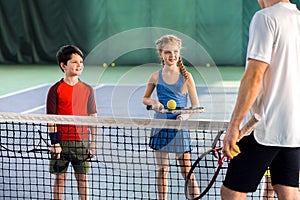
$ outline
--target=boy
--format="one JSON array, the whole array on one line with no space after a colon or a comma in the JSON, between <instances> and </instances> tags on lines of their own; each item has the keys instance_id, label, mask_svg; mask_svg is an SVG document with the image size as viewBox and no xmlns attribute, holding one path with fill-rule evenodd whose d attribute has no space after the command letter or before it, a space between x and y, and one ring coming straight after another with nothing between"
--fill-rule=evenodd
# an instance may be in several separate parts
<instances>
[{"instance_id":1,"label":"boy","mask_svg":"<svg viewBox=\"0 0 300 200\"><path fill-rule=\"evenodd\" d=\"M88 187L87 174L90 169L90 163L86 160L96 155L96 127L91 128L87 126L77 125L61 125L49 124L49 135L51 142L51 147L50 151L52 158L50 162L50 173L55 174L53 189L53 199L62 199L67 172L70 161L74 169L79 191L80 199L88 199ZM56 56L59 65L64 74L64 78L59 81L50 88L47 97L47 114L66 115L89 116L96 116L97 111L94 93L92 87L81 81L79 77L82 72L84 67L83 62L83 55L81 51L78 47L72 45L68 45L60 48ZM91 144L89 144L89 133L91 133Z\"/></svg>"}]
</instances>

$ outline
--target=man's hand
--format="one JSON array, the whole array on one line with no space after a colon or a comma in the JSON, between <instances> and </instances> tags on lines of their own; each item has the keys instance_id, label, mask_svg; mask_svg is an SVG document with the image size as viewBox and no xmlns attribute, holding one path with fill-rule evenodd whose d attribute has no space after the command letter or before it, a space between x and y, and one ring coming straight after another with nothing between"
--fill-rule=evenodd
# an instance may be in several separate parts
<instances>
[{"instance_id":1,"label":"man's hand","mask_svg":"<svg viewBox=\"0 0 300 200\"><path fill-rule=\"evenodd\" d=\"M236 146L236 144L239 138L240 132L239 128L237 127L233 128L229 127L228 128L226 132L225 136L223 140L223 147L222 151L224 155L232 159L235 156L231 154L232 150L236 151L234 152L240 153L240 151Z\"/></svg>"}]
</instances>

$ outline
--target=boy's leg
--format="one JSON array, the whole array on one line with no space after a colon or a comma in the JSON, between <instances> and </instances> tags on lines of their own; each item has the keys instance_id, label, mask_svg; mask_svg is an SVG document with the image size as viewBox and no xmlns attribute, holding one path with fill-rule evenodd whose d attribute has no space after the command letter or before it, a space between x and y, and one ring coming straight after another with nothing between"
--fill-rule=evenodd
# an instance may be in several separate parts
<instances>
[{"instance_id":1,"label":"boy's leg","mask_svg":"<svg viewBox=\"0 0 300 200\"><path fill-rule=\"evenodd\" d=\"M69 161L68 161L61 159L57 159L55 155L52 154L49 166L50 173L53 174L54 174L53 193L53 198L54 200L58 200L62 199L64 191L65 180L66 180Z\"/></svg>"},{"instance_id":2,"label":"boy's leg","mask_svg":"<svg viewBox=\"0 0 300 200\"><path fill-rule=\"evenodd\" d=\"M85 200L89 199L88 179L87 174L91 169L91 164L88 156L88 141L73 141L68 143L70 143L71 150L70 148L69 150L69 154L73 168L75 173L74 174L77 181L77 187L79 195L81 200Z\"/></svg>"},{"instance_id":3,"label":"boy's leg","mask_svg":"<svg viewBox=\"0 0 300 200\"><path fill-rule=\"evenodd\" d=\"M82 200L86 200L90 197L87 196L89 195L88 188L88 183L87 176L88 175L84 174L75 173L75 175L77 182L78 192L80 196L80 199Z\"/></svg>"},{"instance_id":4,"label":"boy's leg","mask_svg":"<svg viewBox=\"0 0 300 200\"><path fill-rule=\"evenodd\" d=\"M53 199L56 200L61 200L63 196L64 190L64 186L67 175L67 173L64 173L60 174L56 174L54 179L53 192Z\"/></svg>"}]
</instances>

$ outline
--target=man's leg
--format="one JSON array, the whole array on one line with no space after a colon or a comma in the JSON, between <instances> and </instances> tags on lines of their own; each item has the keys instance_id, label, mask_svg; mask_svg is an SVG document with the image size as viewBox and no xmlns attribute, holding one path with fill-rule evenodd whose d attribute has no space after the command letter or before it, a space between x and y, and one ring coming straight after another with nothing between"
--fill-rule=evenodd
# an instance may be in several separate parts
<instances>
[{"instance_id":1,"label":"man's leg","mask_svg":"<svg viewBox=\"0 0 300 200\"><path fill-rule=\"evenodd\" d=\"M222 200L246 200L247 196L247 193L239 192L232 190L224 186L222 186L221 189L221 194Z\"/></svg>"}]
</instances>

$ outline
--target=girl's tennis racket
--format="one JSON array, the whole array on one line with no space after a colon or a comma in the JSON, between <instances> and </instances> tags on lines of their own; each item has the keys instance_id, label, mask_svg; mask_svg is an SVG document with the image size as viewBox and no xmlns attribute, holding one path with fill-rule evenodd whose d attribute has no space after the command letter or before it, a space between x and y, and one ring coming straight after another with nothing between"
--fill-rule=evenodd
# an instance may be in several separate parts
<instances>
[{"instance_id":1,"label":"girl's tennis racket","mask_svg":"<svg viewBox=\"0 0 300 200\"><path fill-rule=\"evenodd\" d=\"M216 136L212 145L212 148L201 155L198 158L192 166L187 176L185 183L185 191L186 197L190 200L196 200L202 198L210 189L214 183L221 169L224 162L230 160L222 154L222 147L215 147L219 144L221 135L226 131L223 130L218 132L217 136ZM260 120L260 116L258 114L254 114L251 118L243 127L240 134L239 141L243 137L247 135L253 130L253 126ZM190 183L195 180L196 181L199 189L199 194L190 196L188 191L191 191L191 185Z\"/></svg>"},{"instance_id":2,"label":"girl's tennis racket","mask_svg":"<svg viewBox=\"0 0 300 200\"><path fill-rule=\"evenodd\" d=\"M160 113L169 114L185 114L200 113L204 112L204 107L176 107L175 109L161 108L159 110ZM148 110L153 110L151 105L149 105L145 108Z\"/></svg>"}]
</instances>

